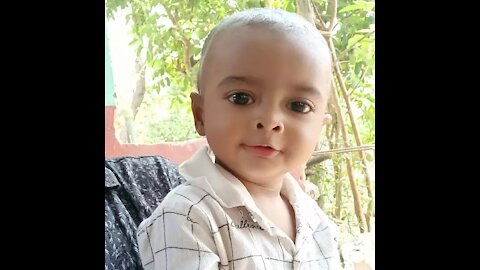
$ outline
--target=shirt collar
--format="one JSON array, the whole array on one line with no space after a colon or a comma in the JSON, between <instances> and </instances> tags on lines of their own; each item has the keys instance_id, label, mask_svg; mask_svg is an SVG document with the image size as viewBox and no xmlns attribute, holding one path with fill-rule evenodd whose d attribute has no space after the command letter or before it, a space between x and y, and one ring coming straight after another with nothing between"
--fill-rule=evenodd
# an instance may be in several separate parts
<instances>
[{"instance_id":1,"label":"shirt collar","mask_svg":"<svg viewBox=\"0 0 480 270\"><path fill-rule=\"evenodd\" d=\"M234 176L222 167L215 163L215 156L208 145L204 145L193 155L191 159L183 163L179 167L179 171L185 178L187 182L202 189L208 193L225 208L230 208L242 206L246 207L252 214L254 218L268 228L264 228L269 230L270 224L264 221L268 220L258 208L250 194L242 183ZM300 187L296 180L290 173L285 174L283 184L281 190L281 194L287 198L294 209L297 221L297 223L304 223L303 221L306 216L300 216L302 212L309 208L306 204L308 204L308 196Z\"/></svg>"},{"instance_id":2,"label":"shirt collar","mask_svg":"<svg viewBox=\"0 0 480 270\"><path fill-rule=\"evenodd\" d=\"M188 183L201 188L211 195L215 199L224 207L229 208L248 205L252 204L255 205L253 199L240 181L219 165L215 163L215 157L208 145L204 145L192 157L191 159L183 163L179 167L179 172L184 176Z\"/></svg>"}]
</instances>

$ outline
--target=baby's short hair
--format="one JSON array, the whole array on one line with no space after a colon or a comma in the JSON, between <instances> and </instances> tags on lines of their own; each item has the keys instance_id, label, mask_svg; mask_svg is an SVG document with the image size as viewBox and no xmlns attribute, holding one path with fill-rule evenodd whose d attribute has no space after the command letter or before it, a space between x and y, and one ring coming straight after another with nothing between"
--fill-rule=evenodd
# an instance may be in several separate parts
<instances>
[{"instance_id":1,"label":"baby's short hair","mask_svg":"<svg viewBox=\"0 0 480 270\"><path fill-rule=\"evenodd\" d=\"M205 55L211 42L218 33L228 30L234 27L243 26L247 26L264 25L276 30L283 32L290 32L300 34L307 34L315 37L316 36L326 44L324 39L312 23L309 22L299 15L279 9L265 8L251 8L224 18L219 24L214 27L207 37L202 49L202 58Z\"/></svg>"},{"instance_id":2,"label":"baby's short hair","mask_svg":"<svg viewBox=\"0 0 480 270\"><path fill-rule=\"evenodd\" d=\"M224 18L211 31L208 35L204 43L201 54L200 64L200 68L197 79L197 90L200 91L199 84L200 76L204 59L212 42L218 34L236 27L247 26L257 26L262 25L281 32L290 33L319 40L328 52L328 46L325 40L316 27L301 16L281 9L265 8L252 8L234 14ZM330 59L330 54L327 55Z\"/></svg>"}]
</instances>

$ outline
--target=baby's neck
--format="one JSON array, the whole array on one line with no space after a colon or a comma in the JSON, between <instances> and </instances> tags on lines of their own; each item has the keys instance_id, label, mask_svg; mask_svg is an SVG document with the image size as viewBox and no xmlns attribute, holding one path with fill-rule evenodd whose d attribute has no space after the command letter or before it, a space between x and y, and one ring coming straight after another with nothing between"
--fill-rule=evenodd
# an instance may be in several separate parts
<instances>
[{"instance_id":1,"label":"baby's neck","mask_svg":"<svg viewBox=\"0 0 480 270\"><path fill-rule=\"evenodd\" d=\"M275 181L271 181L267 184L261 184L252 182L245 180L240 180L254 199L279 199L280 197L280 193L283 183L283 177Z\"/></svg>"},{"instance_id":2,"label":"baby's neck","mask_svg":"<svg viewBox=\"0 0 480 270\"><path fill-rule=\"evenodd\" d=\"M274 181L270 182L275 184L268 185L262 185L246 181L242 181L254 200L256 205L264 215L280 229L295 243L296 235L296 220L294 211L287 198L286 198L280 194L283 183L283 179L279 179L278 181Z\"/></svg>"}]
</instances>

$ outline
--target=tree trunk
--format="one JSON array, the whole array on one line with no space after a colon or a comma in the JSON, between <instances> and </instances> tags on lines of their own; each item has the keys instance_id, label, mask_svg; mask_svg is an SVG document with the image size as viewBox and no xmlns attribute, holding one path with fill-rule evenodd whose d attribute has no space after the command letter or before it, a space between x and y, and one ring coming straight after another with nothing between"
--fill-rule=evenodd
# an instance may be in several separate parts
<instances>
[{"instance_id":1,"label":"tree trunk","mask_svg":"<svg viewBox=\"0 0 480 270\"><path fill-rule=\"evenodd\" d=\"M133 120L137 116L138 110L143 101L146 90L145 81L145 79L146 61L142 59L142 58L139 54L136 58L135 63L135 72L137 77L136 82L136 87L135 89L132 97L131 108L133 115Z\"/></svg>"},{"instance_id":2,"label":"tree trunk","mask_svg":"<svg viewBox=\"0 0 480 270\"><path fill-rule=\"evenodd\" d=\"M297 13L302 16L308 21L315 25L315 15L312 4L310 1L311 0L296 0L296 5Z\"/></svg>"}]
</instances>

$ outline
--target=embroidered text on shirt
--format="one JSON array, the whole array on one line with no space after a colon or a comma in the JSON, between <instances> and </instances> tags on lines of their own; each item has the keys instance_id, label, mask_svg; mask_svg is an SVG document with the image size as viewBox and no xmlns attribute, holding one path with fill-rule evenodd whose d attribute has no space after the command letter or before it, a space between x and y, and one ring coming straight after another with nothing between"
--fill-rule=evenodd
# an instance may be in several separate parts
<instances>
[{"instance_id":1,"label":"embroidered text on shirt","mask_svg":"<svg viewBox=\"0 0 480 270\"><path fill-rule=\"evenodd\" d=\"M257 229L264 230L260 225L252 223L245 219L242 219L240 222L240 224L236 224L232 221L230 222L230 226L233 227L240 229L249 228L253 229Z\"/></svg>"}]
</instances>

